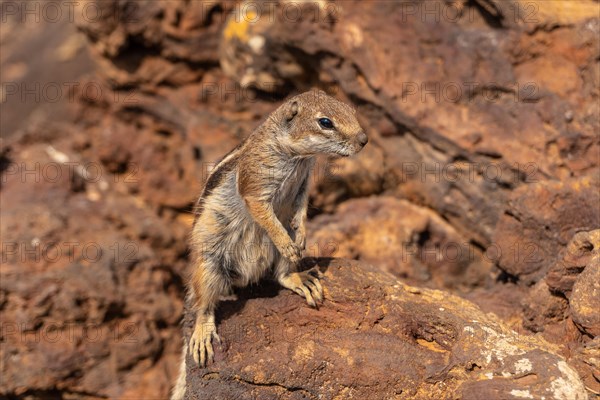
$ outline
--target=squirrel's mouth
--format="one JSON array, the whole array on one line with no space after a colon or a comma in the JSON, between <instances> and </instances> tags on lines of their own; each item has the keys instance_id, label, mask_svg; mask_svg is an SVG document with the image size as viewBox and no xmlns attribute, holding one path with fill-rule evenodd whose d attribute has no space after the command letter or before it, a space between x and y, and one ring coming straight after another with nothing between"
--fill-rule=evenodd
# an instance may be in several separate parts
<instances>
[{"instance_id":1,"label":"squirrel's mouth","mask_svg":"<svg viewBox=\"0 0 600 400\"><path fill-rule=\"evenodd\" d=\"M361 151L364 146L357 148L351 145L349 145L349 146L334 150L333 153L336 155L343 157L349 157L354 155Z\"/></svg>"},{"instance_id":2,"label":"squirrel's mouth","mask_svg":"<svg viewBox=\"0 0 600 400\"><path fill-rule=\"evenodd\" d=\"M346 157L348 157L354 154L355 153L345 149L341 150L338 150L332 153L333 156Z\"/></svg>"}]
</instances>

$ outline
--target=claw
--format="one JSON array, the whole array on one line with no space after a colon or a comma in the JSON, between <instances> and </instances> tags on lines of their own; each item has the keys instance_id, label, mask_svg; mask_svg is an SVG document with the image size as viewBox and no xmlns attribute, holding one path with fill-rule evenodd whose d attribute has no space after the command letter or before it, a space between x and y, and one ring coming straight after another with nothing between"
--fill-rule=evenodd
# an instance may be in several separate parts
<instances>
[{"instance_id":1,"label":"claw","mask_svg":"<svg viewBox=\"0 0 600 400\"><path fill-rule=\"evenodd\" d=\"M213 332L213 338L217 340L216 341L220 344L218 345L222 345L222 342L220 336L215 332L217 331Z\"/></svg>"},{"instance_id":2,"label":"claw","mask_svg":"<svg viewBox=\"0 0 600 400\"><path fill-rule=\"evenodd\" d=\"M313 296L320 302L322 302L322 295L317 287L317 285L310 279L306 281L305 284L310 290Z\"/></svg>"},{"instance_id":3,"label":"claw","mask_svg":"<svg viewBox=\"0 0 600 400\"><path fill-rule=\"evenodd\" d=\"M212 336L205 338L205 343L204 343L206 350L206 356L205 361L208 362L208 361L213 362L214 360L214 352L213 350L211 340L212 342Z\"/></svg>"},{"instance_id":4,"label":"claw","mask_svg":"<svg viewBox=\"0 0 600 400\"><path fill-rule=\"evenodd\" d=\"M216 327L212 324L197 322L196 324L188 345L190 352L194 360L200 367L204 367L209 362L214 362L214 352L212 344L212 339L215 338L221 345L221 340L216 331Z\"/></svg>"},{"instance_id":5,"label":"claw","mask_svg":"<svg viewBox=\"0 0 600 400\"><path fill-rule=\"evenodd\" d=\"M319 279L323 279L324 277L324 275L316 266L307 271L306 272L308 275Z\"/></svg>"},{"instance_id":6,"label":"claw","mask_svg":"<svg viewBox=\"0 0 600 400\"><path fill-rule=\"evenodd\" d=\"M318 292L320 301L323 301L323 288L318 278L311 277L313 278L309 278L312 283L316 286L317 292Z\"/></svg>"},{"instance_id":7,"label":"claw","mask_svg":"<svg viewBox=\"0 0 600 400\"><path fill-rule=\"evenodd\" d=\"M312 271L304 271L306 272L295 273L291 273L280 278L279 281L283 286L295 292L306 299L307 303L314 308L318 308L317 300L320 304L323 300L323 289L318 278L311 274Z\"/></svg>"},{"instance_id":8,"label":"claw","mask_svg":"<svg viewBox=\"0 0 600 400\"><path fill-rule=\"evenodd\" d=\"M311 306L317 308L317 303L315 303L315 299L313 299L312 295L308 286L304 285L303 287L302 285L302 290L304 293L304 297L306 298L306 302Z\"/></svg>"},{"instance_id":9,"label":"claw","mask_svg":"<svg viewBox=\"0 0 600 400\"><path fill-rule=\"evenodd\" d=\"M311 294L311 292L307 286L303 285L302 284L301 289L306 300L309 305L316 308L317 306Z\"/></svg>"}]
</instances>

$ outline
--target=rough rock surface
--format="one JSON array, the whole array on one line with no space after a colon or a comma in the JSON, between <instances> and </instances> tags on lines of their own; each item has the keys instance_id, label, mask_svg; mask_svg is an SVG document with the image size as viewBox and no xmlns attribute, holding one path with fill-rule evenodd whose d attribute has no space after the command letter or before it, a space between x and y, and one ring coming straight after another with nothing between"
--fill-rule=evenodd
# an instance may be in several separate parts
<instances>
[{"instance_id":1,"label":"rough rock surface","mask_svg":"<svg viewBox=\"0 0 600 400\"><path fill-rule=\"evenodd\" d=\"M521 19L519 1L489 1L457 2L450 11L444 3L347 2L316 9L313 2L300 7L302 17L289 17L285 1L278 8L257 6L263 18L248 18L249 9L242 6L226 22L222 47L236 50L221 52L221 63L227 65L232 61L226 55L237 54L235 71L244 71L252 76L232 74L241 83L251 85L256 75L266 81L255 86L282 81L301 90L316 84L328 87L359 105L374 146L382 148L386 169L382 188L434 209L472 240L485 247L490 245L497 222L513 189L527 183L549 178L561 179L573 175L578 176L598 166L597 152L600 142L594 133L599 115L596 106L598 77L591 71L600 48L594 36L597 25L597 3L582 1L576 7L546 8L544 2L539 2L536 9L546 9L534 19ZM561 70L541 67L547 63L562 65ZM442 16L444 11L453 13L451 18ZM589 98L576 93L589 93Z\"/></svg>"},{"instance_id":2,"label":"rough rock surface","mask_svg":"<svg viewBox=\"0 0 600 400\"><path fill-rule=\"evenodd\" d=\"M600 229L588 232L580 232L574 235L566 247L561 250L559 256L554 264L550 266L546 279L547 284L552 291L568 296L571 292L575 283L579 278L579 274L587 268L588 264L592 268L597 268L598 257L600 252Z\"/></svg>"},{"instance_id":3,"label":"rough rock surface","mask_svg":"<svg viewBox=\"0 0 600 400\"><path fill-rule=\"evenodd\" d=\"M308 307L301 297L267 284L256 290L245 290L236 302L223 304L217 315L218 328L225 343L222 350L217 350L215 364L199 369L191 357L187 357L187 399L242 399L267 398L292 399L335 399L350 398L373 399L401 399L424 398L449 399L514 398L587 399L586 390L575 370L556 354L556 348L539 338L519 335L509 329L494 315L484 313L471 302L445 292L406 286L390 274L363 263L341 259L317 259L318 268L324 272L325 301L318 310ZM192 320L188 320L185 331L189 334Z\"/></svg>"},{"instance_id":4,"label":"rough rock surface","mask_svg":"<svg viewBox=\"0 0 600 400\"><path fill-rule=\"evenodd\" d=\"M130 395L149 397L156 393L167 393L176 372L178 342L172 339L182 311L180 276L185 267L186 229L169 226L150 209L126 194L126 182L118 175L95 175L93 181L85 179L85 171L96 174L98 164L89 164L87 170L81 169L72 152L60 153L50 145L38 143L25 149L13 148L11 156L23 163L15 168L30 168L39 162L39 172L26 178L16 170L6 174L2 186L2 273L0 283L0 305L2 309L1 354L2 392L47 399L54 397L58 391L63 396L95 396L112 398ZM53 145L64 149L77 133L66 129L55 133ZM154 359L164 353L165 362L157 368Z\"/></svg>"},{"instance_id":5,"label":"rough rock surface","mask_svg":"<svg viewBox=\"0 0 600 400\"><path fill-rule=\"evenodd\" d=\"M558 255L556 249L564 249L577 231L585 231L600 227L600 213L598 207L600 203L600 173L575 179L560 181L546 181L530 185L515 190L509 201L509 207L500 218L495 236L495 241L501 253L498 262L500 268L526 283L533 283L546 276L552 260Z\"/></svg>"},{"instance_id":6,"label":"rough rock surface","mask_svg":"<svg viewBox=\"0 0 600 400\"><path fill-rule=\"evenodd\" d=\"M272 13L228 1L76 1L77 37L71 20L21 29L28 15L9 15L2 27L2 146L0 150L2 239L0 278L0 376L0 396L57 398L88 397L165 398L177 369L181 340L180 321L188 263L186 241L192 218L191 207L211 166L246 136L284 97L316 85L354 105L371 141L357 158L320 160L311 194L308 255L326 256L333 240L335 255L362 259L415 285L453 292L498 315L526 341L536 333L552 343L584 380L590 394L600 393L600 370L597 313L597 232L599 218L597 169L600 165L598 127L600 28L598 1L520 1L514 0L400 1L281 2ZM27 98L21 83L34 87L37 80L78 81L55 103ZM87 5L102 11L97 18L79 18ZM523 259L532 248L538 257L532 264ZM278 390L275 386L253 386L254 392ZM92 61L97 70L79 79ZM426 376L425 366L406 376ZM464 383L464 393L481 388ZM30 63L32 53L45 62Z\"/></svg>"},{"instance_id":7,"label":"rough rock surface","mask_svg":"<svg viewBox=\"0 0 600 400\"><path fill-rule=\"evenodd\" d=\"M393 197L380 196L350 200L343 203L330 214L319 215L309 223L307 254L313 256L331 256L358 259L375 265L400 277L413 284L428 285L438 288L451 288L457 290L492 285L494 276L492 260L477 247L472 245L449 224L436 213L404 200Z\"/></svg>"}]
</instances>

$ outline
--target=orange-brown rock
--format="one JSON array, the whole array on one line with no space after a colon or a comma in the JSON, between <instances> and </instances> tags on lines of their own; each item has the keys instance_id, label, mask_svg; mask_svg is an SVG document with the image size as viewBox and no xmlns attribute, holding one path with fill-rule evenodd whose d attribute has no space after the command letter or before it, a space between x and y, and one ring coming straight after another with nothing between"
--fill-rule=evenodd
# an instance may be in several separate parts
<instances>
[{"instance_id":1,"label":"orange-brown rock","mask_svg":"<svg viewBox=\"0 0 600 400\"><path fill-rule=\"evenodd\" d=\"M484 254L436 213L407 201L392 197L380 196L346 201L334 210L333 215L323 214L310 221L307 248L308 254L312 256L331 256L356 259L377 265L382 269L416 284L444 288L463 289L472 287L489 285L492 279L493 259Z\"/></svg>"},{"instance_id":2,"label":"orange-brown rock","mask_svg":"<svg viewBox=\"0 0 600 400\"><path fill-rule=\"evenodd\" d=\"M182 299L176 294L181 290L178 276L184 268L186 228L174 220L170 226L155 214L148 205L129 196L124 176L106 171L99 163L83 162L71 147L80 135L66 126L56 127L47 126L45 131L53 145L12 143L9 164L2 181L0 299L2 322L0 333L0 392L1 396L52 398L58 392L67 397L91 396L117 398L133 392L135 396L166 396L176 373L180 315L182 311ZM150 383L150 392L140 391ZM157 355L167 354L157 362Z\"/></svg>"},{"instance_id":3,"label":"orange-brown rock","mask_svg":"<svg viewBox=\"0 0 600 400\"><path fill-rule=\"evenodd\" d=\"M545 281L541 280L530 289L526 298L522 300L523 314L523 326L534 332L544 331L548 326L562 321L567 318L569 305L568 300L558 294L550 292L548 286Z\"/></svg>"},{"instance_id":4,"label":"orange-brown rock","mask_svg":"<svg viewBox=\"0 0 600 400\"><path fill-rule=\"evenodd\" d=\"M599 140L595 132L599 115L596 105L598 77L592 72L600 49L600 44L595 38L597 7L592 1L582 1L571 5L489 0L470 2L367 2L303 3L290 14L291 5L284 1L275 6L264 1L242 3L225 22L220 55L224 71L240 84L278 91L319 85L358 105L373 140L369 143L382 149L384 172L382 185L383 189L434 209L479 246L488 247L493 243L496 226L513 189L550 178L559 179L586 174L598 167ZM580 79L576 71L585 71ZM319 207L328 209L321 201Z\"/></svg>"},{"instance_id":5,"label":"orange-brown rock","mask_svg":"<svg viewBox=\"0 0 600 400\"><path fill-rule=\"evenodd\" d=\"M597 264L598 254L600 251L600 230L586 231L576 233L571 239L566 247L560 250L559 256L554 264L550 267L545 279L550 289L556 293L560 293L568 297L572 290L575 283L579 278L581 272L585 270L588 265L592 268Z\"/></svg>"},{"instance_id":6,"label":"orange-brown rock","mask_svg":"<svg viewBox=\"0 0 600 400\"><path fill-rule=\"evenodd\" d=\"M517 189L513 193L506 211L500 218L495 236L495 241L501 253L498 263L499 267L510 274L527 283L535 282L546 276L549 268L559 255L560 250L566 246L576 232L592 230L600 226L600 191L600 177L597 173L576 179L561 181L544 181ZM555 287L554 278L549 283L549 287Z\"/></svg>"},{"instance_id":7,"label":"orange-brown rock","mask_svg":"<svg viewBox=\"0 0 600 400\"><path fill-rule=\"evenodd\" d=\"M600 301L600 230L596 230L588 234L588 245L588 249L592 255L590 262L586 265L585 269L580 273L569 296L569 302L572 319L582 331L592 337L596 337L600 336L600 313L599 309Z\"/></svg>"},{"instance_id":8,"label":"orange-brown rock","mask_svg":"<svg viewBox=\"0 0 600 400\"><path fill-rule=\"evenodd\" d=\"M339 399L352 397L364 399L449 399L512 398L587 399L585 388L577 374L556 352L557 348L536 337L517 334L509 329L495 316L484 313L473 303L442 291L406 286L391 275L367 264L343 259L317 259L317 264L325 276L325 301L318 310L309 308L298 295L271 285L243 291L237 301L223 304L217 314L218 328L225 344L216 354L215 363L199 369L191 358L187 356L187 399L273 398L286 399ZM189 330L192 319L188 319L185 331Z\"/></svg>"},{"instance_id":9,"label":"orange-brown rock","mask_svg":"<svg viewBox=\"0 0 600 400\"><path fill-rule=\"evenodd\" d=\"M600 337L596 337L580 346L572 353L568 363L575 367L579 373L586 386L592 395L591 398L598 393L600 393Z\"/></svg>"},{"instance_id":10,"label":"orange-brown rock","mask_svg":"<svg viewBox=\"0 0 600 400\"><path fill-rule=\"evenodd\" d=\"M579 371L591 393L599 393L597 321L589 305L596 301L591 247L577 235L598 228L597 206L599 151L598 1L485 0L268 2L91 0L77 3L76 16L99 10L97 18L78 19L79 39L71 20L49 25L31 21L32 15L3 13L23 2L2 3L2 145L0 149L2 264L0 270L0 312L4 323L0 337L0 397L166 397L179 359L181 312L192 205L211 166L239 142L287 96L316 85L355 106L371 141L358 157L321 162L311 194L309 254L324 255L329 248L313 244L337 241L338 255L366 260L412 283L463 295L525 335L534 331L560 346L560 353ZM48 82L77 84L73 91L64 89L61 103L34 99L22 91ZM37 166L62 173L63 179L33 181L26 171ZM485 379L486 389L465 383L464 397L497 397ZM74 239L81 245L55 260L51 254L32 259L44 249L68 248ZM524 258L532 242L543 257L533 264ZM414 362L408 377L426 377L425 368ZM83 243L101 250L102 257L80 253ZM455 241L473 257L455 258ZM83 333L97 327L100 339L90 342ZM410 243L410 258L398 261L405 242ZM133 247L139 251L134 261L127 257ZM72 4L50 1L48 7ZM262 385L265 394L277 388ZM68 162L81 167L72 173ZM137 343L129 342L132 327ZM243 7L246 2L265 8ZM235 21L230 12L244 15Z\"/></svg>"}]
</instances>

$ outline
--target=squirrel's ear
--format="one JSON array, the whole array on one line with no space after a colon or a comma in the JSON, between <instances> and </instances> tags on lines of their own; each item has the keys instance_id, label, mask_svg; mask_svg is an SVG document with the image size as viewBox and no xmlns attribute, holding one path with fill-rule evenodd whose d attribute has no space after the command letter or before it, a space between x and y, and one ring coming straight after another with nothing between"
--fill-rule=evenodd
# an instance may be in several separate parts
<instances>
[{"instance_id":1,"label":"squirrel's ear","mask_svg":"<svg viewBox=\"0 0 600 400\"><path fill-rule=\"evenodd\" d=\"M294 117L298 114L299 106L297 101L293 101L292 103L287 106L285 112L285 116L286 122L288 122L292 121Z\"/></svg>"}]
</instances>

